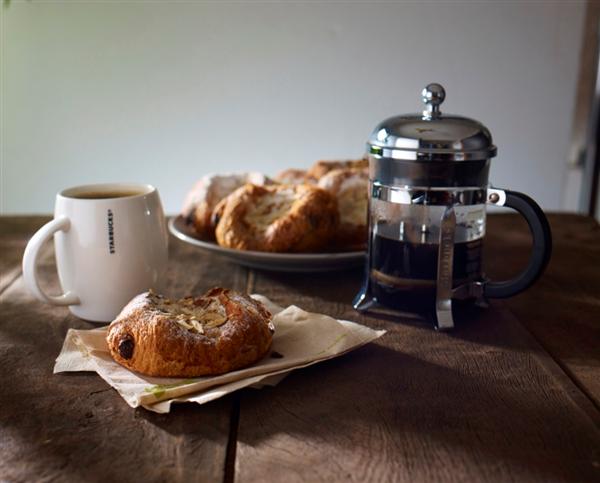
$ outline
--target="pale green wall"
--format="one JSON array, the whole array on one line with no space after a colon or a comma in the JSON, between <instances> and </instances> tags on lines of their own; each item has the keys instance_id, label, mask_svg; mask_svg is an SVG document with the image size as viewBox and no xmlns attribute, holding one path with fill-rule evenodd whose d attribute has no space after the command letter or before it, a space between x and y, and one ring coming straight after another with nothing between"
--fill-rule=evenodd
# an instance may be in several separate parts
<instances>
[{"instance_id":1,"label":"pale green wall","mask_svg":"<svg viewBox=\"0 0 600 483\"><path fill-rule=\"evenodd\" d=\"M367 136L376 123L391 114L421 110L419 92L427 82L441 81L449 93L442 109L478 118L490 127L500 150L492 170L494 184L528 192L550 210L559 208L570 132L584 5L577 2L434 2L396 3L170 2L14 2L2 12L2 209L4 213L51 212L54 192L69 185L112 180L142 181L158 185L168 212L177 211L187 188L205 172L257 169L270 173L289 166L304 167L319 158L360 156Z\"/></svg>"}]
</instances>

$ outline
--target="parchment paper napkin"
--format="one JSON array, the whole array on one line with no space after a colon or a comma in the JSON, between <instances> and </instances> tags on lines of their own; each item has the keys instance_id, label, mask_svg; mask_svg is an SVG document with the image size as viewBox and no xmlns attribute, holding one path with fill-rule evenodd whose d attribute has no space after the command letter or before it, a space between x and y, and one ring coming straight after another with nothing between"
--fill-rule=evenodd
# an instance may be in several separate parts
<instances>
[{"instance_id":1,"label":"parchment paper napkin","mask_svg":"<svg viewBox=\"0 0 600 483\"><path fill-rule=\"evenodd\" d=\"M286 308L279 307L262 295L251 295L264 303L274 316L275 331L271 353L262 360L249 367L221 375L187 379L177 378L160 378L145 376L131 371L117 364L111 357L105 340L108 326L90 330L69 330L54 368L54 373L74 371L95 371L111 386L116 389L131 407L141 406L154 412L168 413L173 402L194 402L201 404L214 400L238 389L250 386L257 387L277 384L290 371L338 356L372 341L383 335L385 331L377 331L353 322L335 319L325 315L307 312L293 305Z\"/></svg>"}]
</instances>

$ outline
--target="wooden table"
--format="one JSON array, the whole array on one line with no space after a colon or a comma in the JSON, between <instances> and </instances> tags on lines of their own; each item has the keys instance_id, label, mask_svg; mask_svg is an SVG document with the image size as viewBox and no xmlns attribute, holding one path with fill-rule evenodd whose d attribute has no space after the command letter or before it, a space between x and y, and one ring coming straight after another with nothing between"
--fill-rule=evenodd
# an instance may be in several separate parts
<instances>
[{"instance_id":1,"label":"wooden table","mask_svg":"<svg viewBox=\"0 0 600 483\"><path fill-rule=\"evenodd\" d=\"M465 323L451 333L435 333L429 326L385 321L358 315L349 304L361 281L361 269L322 275L298 275L248 271L172 239L168 283L170 296L199 293L217 284L263 294L284 305L292 304L389 331L383 338L348 355L292 373L276 387L242 391L203 406L192 404L175 405L171 414L163 415L132 409L94 373L52 374L53 365L68 328L92 328L92 324L77 319L64 308L43 305L25 291L19 264L26 241L47 217L4 217L0 219L0 384L0 481L221 481L252 482L275 481L489 481L600 481L600 226L589 218L572 215L550 215L555 242L554 256L545 275L534 288L509 300L494 303L477 321ZM486 248L486 272L499 277L516 273L527 259L530 241L526 226L514 215L490 216ZM47 289L59 291L50 246L40 269Z\"/></svg>"}]
</instances>

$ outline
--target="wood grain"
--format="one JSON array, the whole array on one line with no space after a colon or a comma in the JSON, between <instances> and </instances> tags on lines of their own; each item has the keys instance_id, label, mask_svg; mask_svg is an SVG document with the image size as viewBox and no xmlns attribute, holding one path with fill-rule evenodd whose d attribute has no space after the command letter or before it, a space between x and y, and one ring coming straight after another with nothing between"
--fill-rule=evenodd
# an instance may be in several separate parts
<instances>
[{"instance_id":1,"label":"wood grain","mask_svg":"<svg viewBox=\"0 0 600 483\"><path fill-rule=\"evenodd\" d=\"M545 274L531 289L517 296L506 300L506 304L518 319L600 408L600 225L592 218L574 215L549 215L554 241L553 255ZM489 217L488 232L486 239L485 260L488 273L497 278L507 278L517 273L526 263L531 244L528 228L522 219L513 215L497 215Z\"/></svg>"},{"instance_id":2,"label":"wood grain","mask_svg":"<svg viewBox=\"0 0 600 483\"><path fill-rule=\"evenodd\" d=\"M227 397L201 407L191 404L175 405L170 414L160 415L141 409L133 410L98 376L90 373L52 374L52 369L68 328L90 328L94 326L70 315L65 308L47 306L34 300L25 290L21 276L0 296L0 379L2 383L0 400L0 481L219 481L223 480L232 404L232 399ZM217 283L244 290L247 276L245 270L225 264L171 238L167 291L172 296L182 296L189 293L201 293ZM52 257L39 268L46 288L59 291Z\"/></svg>"},{"instance_id":3,"label":"wood grain","mask_svg":"<svg viewBox=\"0 0 600 483\"><path fill-rule=\"evenodd\" d=\"M302 307L389 330L379 341L341 358L292 374L276 388L243 392L238 432L236 481L363 481L597 481L600 476L600 434L597 410L503 304L495 303L487 311L466 315L460 327L451 334L437 333L427 326L407 322L397 323L359 316L348 305L363 277L359 271L336 275L284 275L262 272L256 274L254 290L282 304L294 303ZM509 246L501 260L513 257Z\"/></svg>"}]
</instances>

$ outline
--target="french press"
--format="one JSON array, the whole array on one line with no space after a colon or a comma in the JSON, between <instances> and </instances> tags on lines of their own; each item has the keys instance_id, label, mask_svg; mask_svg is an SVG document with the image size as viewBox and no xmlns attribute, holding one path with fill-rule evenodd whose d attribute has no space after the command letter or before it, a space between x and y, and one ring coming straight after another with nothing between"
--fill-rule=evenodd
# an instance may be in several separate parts
<instances>
[{"instance_id":1,"label":"french press","mask_svg":"<svg viewBox=\"0 0 600 483\"><path fill-rule=\"evenodd\" d=\"M489 187L488 180L490 160L498 153L488 128L471 118L441 114L440 107L445 98L445 90L440 84L430 84L421 91L426 108L422 114L401 115L385 120L376 127L367 144L369 164L369 245L365 281L354 301L354 308L364 312L378 307L393 313L426 313L434 317L436 328L443 330L454 327L452 304L457 299L485 303L486 298L504 298L517 294L532 285L543 272L550 258L552 246L551 232L546 217L538 205L526 194ZM514 208L526 219L533 236L532 254L525 270L512 280L497 282L488 280L482 272L482 242L485 234L486 204Z\"/></svg>"}]
</instances>

